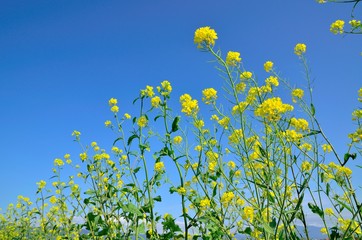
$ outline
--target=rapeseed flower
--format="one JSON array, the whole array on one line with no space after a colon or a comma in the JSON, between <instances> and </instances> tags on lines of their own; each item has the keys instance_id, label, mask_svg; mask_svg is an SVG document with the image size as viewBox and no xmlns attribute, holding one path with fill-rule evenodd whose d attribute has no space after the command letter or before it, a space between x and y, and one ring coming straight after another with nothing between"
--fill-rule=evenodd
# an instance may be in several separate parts
<instances>
[{"instance_id":1,"label":"rapeseed flower","mask_svg":"<svg viewBox=\"0 0 362 240\"><path fill-rule=\"evenodd\" d=\"M153 88L152 86L148 86L147 84L146 89L142 90L141 89L141 93L140 91L142 97L150 97L150 98L154 96L155 92L154 94Z\"/></svg>"},{"instance_id":2,"label":"rapeseed flower","mask_svg":"<svg viewBox=\"0 0 362 240\"><path fill-rule=\"evenodd\" d=\"M163 162L159 162L155 163L155 164L154 168L156 172L160 172L165 169L163 168L165 167Z\"/></svg>"},{"instance_id":3,"label":"rapeseed flower","mask_svg":"<svg viewBox=\"0 0 362 240\"><path fill-rule=\"evenodd\" d=\"M240 79L243 80L249 79L252 78L252 73L248 71L245 71L240 74Z\"/></svg>"},{"instance_id":4,"label":"rapeseed flower","mask_svg":"<svg viewBox=\"0 0 362 240\"><path fill-rule=\"evenodd\" d=\"M358 101L362 102L362 89L361 87L358 91L358 98L359 96Z\"/></svg>"},{"instance_id":5,"label":"rapeseed flower","mask_svg":"<svg viewBox=\"0 0 362 240\"><path fill-rule=\"evenodd\" d=\"M183 140L181 136L176 136L173 138L173 142L176 144L180 144L182 141Z\"/></svg>"},{"instance_id":6,"label":"rapeseed flower","mask_svg":"<svg viewBox=\"0 0 362 240\"><path fill-rule=\"evenodd\" d=\"M352 28L357 28L362 26L361 23L361 21L359 20L352 19L354 20L350 20L349 23L350 24Z\"/></svg>"},{"instance_id":7,"label":"rapeseed flower","mask_svg":"<svg viewBox=\"0 0 362 240\"><path fill-rule=\"evenodd\" d=\"M202 91L203 96L202 101L206 103L207 104L209 104L213 102L217 99L217 91L213 88L207 88Z\"/></svg>"},{"instance_id":8,"label":"rapeseed flower","mask_svg":"<svg viewBox=\"0 0 362 240\"><path fill-rule=\"evenodd\" d=\"M209 47L214 46L216 38L217 39L218 39L217 34L214 29L212 29L208 26L199 28L195 31L194 38L194 43L198 45L197 46L198 48Z\"/></svg>"},{"instance_id":9,"label":"rapeseed flower","mask_svg":"<svg viewBox=\"0 0 362 240\"><path fill-rule=\"evenodd\" d=\"M40 190L44 188L46 186L46 182L43 180L40 181L36 183L38 185L38 189Z\"/></svg>"},{"instance_id":10,"label":"rapeseed flower","mask_svg":"<svg viewBox=\"0 0 362 240\"><path fill-rule=\"evenodd\" d=\"M119 107L115 105L111 107L111 111L114 113L117 113L119 111Z\"/></svg>"},{"instance_id":11,"label":"rapeseed flower","mask_svg":"<svg viewBox=\"0 0 362 240\"><path fill-rule=\"evenodd\" d=\"M160 105L161 101L160 97L158 96L154 96L156 97L151 98L151 103L152 107L155 107L156 108Z\"/></svg>"},{"instance_id":12,"label":"rapeseed flower","mask_svg":"<svg viewBox=\"0 0 362 240\"><path fill-rule=\"evenodd\" d=\"M250 220L248 221L253 222L254 216L254 208L251 206L246 206L245 208L244 206L242 217L245 220Z\"/></svg>"},{"instance_id":13,"label":"rapeseed flower","mask_svg":"<svg viewBox=\"0 0 362 240\"><path fill-rule=\"evenodd\" d=\"M228 117L224 117L224 118L218 121L218 125L219 123L224 129L228 129L229 121L230 123L230 118Z\"/></svg>"},{"instance_id":14,"label":"rapeseed flower","mask_svg":"<svg viewBox=\"0 0 362 240\"><path fill-rule=\"evenodd\" d=\"M106 122L104 123L106 127L110 127L112 123L110 120L106 120L108 121L104 121Z\"/></svg>"},{"instance_id":15,"label":"rapeseed flower","mask_svg":"<svg viewBox=\"0 0 362 240\"><path fill-rule=\"evenodd\" d=\"M201 209L205 209L209 207L210 207L211 203L209 199L207 198L203 199L200 201L200 207Z\"/></svg>"},{"instance_id":16,"label":"rapeseed flower","mask_svg":"<svg viewBox=\"0 0 362 240\"><path fill-rule=\"evenodd\" d=\"M332 150L332 149L331 145L327 144L323 144L322 147L323 151L327 153L331 152Z\"/></svg>"},{"instance_id":17,"label":"rapeseed flower","mask_svg":"<svg viewBox=\"0 0 362 240\"><path fill-rule=\"evenodd\" d=\"M343 30L345 22L342 20L337 20L331 24L330 27L330 31L334 34L339 34L337 33L341 34L345 31Z\"/></svg>"},{"instance_id":18,"label":"rapeseed flower","mask_svg":"<svg viewBox=\"0 0 362 240\"><path fill-rule=\"evenodd\" d=\"M221 200L220 200L223 205L223 206L227 206L235 196L233 192L229 191L230 192L224 192L221 197Z\"/></svg>"},{"instance_id":19,"label":"rapeseed flower","mask_svg":"<svg viewBox=\"0 0 362 240\"><path fill-rule=\"evenodd\" d=\"M64 165L64 163L61 159L57 158L54 160L54 166L59 166L59 167Z\"/></svg>"},{"instance_id":20,"label":"rapeseed flower","mask_svg":"<svg viewBox=\"0 0 362 240\"><path fill-rule=\"evenodd\" d=\"M109 106L113 106L117 104L117 99L113 98L111 98L108 103L109 103Z\"/></svg>"},{"instance_id":21,"label":"rapeseed flower","mask_svg":"<svg viewBox=\"0 0 362 240\"><path fill-rule=\"evenodd\" d=\"M188 116L193 115L198 113L199 109L198 105L198 101L197 100L193 100L189 94L182 94L184 95L180 96L180 101L182 108L182 110L180 110Z\"/></svg>"},{"instance_id":22,"label":"rapeseed flower","mask_svg":"<svg viewBox=\"0 0 362 240\"><path fill-rule=\"evenodd\" d=\"M268 61L264 63L264 69L266 72L270 72L272 70L273 66L273 62L269 61Z\"/></svg>"},{"instance_id":23,"label":"rapeseed flower","mask_svg":"<svg viewBox=\"0 0 362 240\"><path fill-rule=\"evenodd\" d=\"M297 101L297 99L302 99L304 95L304 91L301 89L297 89L299 88L295 89L294 89L291 94L292 96L292 100L295 104Z\"/></svg>"},{"instance_id":24,"label":"rapeseed flower","mask_svg":"<svg viewBox=\"0 0 362 240\"><path fill-rule=\"evenodd\" d=\"M308 172L312 169L312 165L311 163L307 161L303 161L301 165L301 168L303 172Z\"/></svg>"},{"instance_id":25,"label":"rapeseed flower","mask_svg":"<svg viewBox=\"0 0 362 240\"><path fill-rule=\"evenodd\" d=\"M141 116L137 121L137 125L142 128L145 128L143 127L147 126L148 122L147 118L145 116Z\"/></svg>"},{"instance_id":26,"label":"rapeseed flower","mask_svg":"<svg viewBox=\"0 0 362 240\"><path fill-rule=\"evenodd\" d=\"M298 43L298 45L297 43L294 49L294 53L299 56L300 56L306 52L306 45L302 43Z\"/></svg>"},{"instance_id":27,"label":"rapeseed flower","mask_svg":"<svg viewBox=\"0 0 362 240\"><path fill-rule=\"evenodd\" d=\"M279 86L279 82L277 77L273 76L269 76L271 77L268 77L265 81L266 84L270 86L270 85L277 86L275 87Z\"/></svg>"},{"instance_id":28,"label":"rapeseed flower","mask_svg":"<svg viewBox=\"0 0 362 240\"><path fill-rule=\"evenodd\" d=\"M124 116L125 119L130 119L131 117L131 115L127 113L125 113Z\"/></svg>"},{"instance_id":29,"label":"rapeseed flower","mask_svg":"<svg viewBox=\"0 0 362 240\"><path fill-rule=\"evenodd\" d=\"M238 52L229 51L227 54L226 59L226 64L229 66L237 66L237 64L241 62L240 53Z\"/></svg>"},{"instance_id":30,"label":"rapeseed flower","mask_svg":"<svg viewBox=\"0 0 362 240\"><path fill-rule=\"evenodd\" d=\"M261 104L260 104L254 112L255 116L257 116L265 118L269 121L278 121L281 117L281 115L289 111L293 111L293 106L292 106L288 104L284 104L280 98L278 97L273 97L275 98L270 98L266 100Z\"/></svg>"}]
</instances>

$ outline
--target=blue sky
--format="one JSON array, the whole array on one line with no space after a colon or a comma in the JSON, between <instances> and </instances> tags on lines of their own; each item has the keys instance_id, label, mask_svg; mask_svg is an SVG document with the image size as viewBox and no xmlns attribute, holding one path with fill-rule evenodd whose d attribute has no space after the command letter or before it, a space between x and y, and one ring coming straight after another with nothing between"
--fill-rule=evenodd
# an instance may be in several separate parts
<instances>
[{"instance_id":1,"label":"blue sky","mask_svg":"<svg viewBox=\"0 0 362 240\"><path fill-rule=\"evenodd\" d=\"M302 67L292 50L297 42L307 43L307 55L314 81L315 103L322 127L341 153L346 149L346 135L353 130L350 113L357 105L357 91L362 85L360 36L335 36L329 32L329 24L337 19L349 19L351 5L339 4L317 4L314 0L292 1L275 0L271 1L214 0L154 1L117 1L113 0L99 1L57 1L13 0L0 3L0 146L0 207L5 208L8 203L16 201L17 195L34 196L37 181L50 179L54 158L60 157L69 152L76 158L80 151L78 145L72 141L71 132L76 129L81 132L84 143L96 141L102 146L111 146L114 135L104 127L104 121L112 117L107 104L109 98L114 97L118 99L121 112L133 112L132 101L146 85L156 85L166 79L172 83L174 100L173 109L179 110L178 97L186 92L200 99L202 89L209 87L221 88L222 81L210 60L211 56L197 50L193 42L193 35L196 28L209 25L217 31L219 38L216 45L225 54L228 50L239 51L247 68L256 73L261 72L264 61L272 60L280 73L297 86L304 87Z\"/></svg>"}]
</instances>

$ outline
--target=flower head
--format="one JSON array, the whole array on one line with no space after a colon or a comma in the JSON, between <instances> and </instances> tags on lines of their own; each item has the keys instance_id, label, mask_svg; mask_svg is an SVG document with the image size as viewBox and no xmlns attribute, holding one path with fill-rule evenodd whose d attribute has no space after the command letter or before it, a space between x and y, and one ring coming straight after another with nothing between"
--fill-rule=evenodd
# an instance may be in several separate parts
<instances>
[{"instance_id":1,"label":"flower head","mask_svg":"<svg viewBox=\"0 0 362 240\"><path fill-rule=\"evenodd\" d=\"M252 73L247 71L245 71L240 74L240 79L244 80L252 78Z\"/></svg>"},{"instance_id":2,"label":"flower head","mask_svg":"<svg viewBox=\"0 0 362 240\"><path fill-rule=\"evenodd\" d=\"M198 44L198 48L200 48L214 46L216 38L217 39L218 39L217 34L214 29L212 29L208 26L199 28L195 31L194 38L194 43L197 44Z\"/></svg>"},{"instance_id":3,"label":"flower head","mask_svg":"<svg viewBox=\"0 0 362 240\"><path fill-rule=\"evenodd\" d=\"M235 66L239 63L241 62L240 53L238 52L229 51L227 54L226 59L226 64L230 66Z\"/></svg>"},{"instance_id":4,"label":"flower head","mask_svg":"<svg viewBox=\"0 0 362 240\"><path fill-rule=\"evenodd\" d=\"M339 34L337 33L341 34L345 31L343 30L345 22L342 20L337 20L331 24L330 27L330 31L334 34Z\"/></svg>"},{"instance_id":5,"label":"flower head","mask_svg":"<svg viewBox=\"0 0 362 240\"><path fill-rule=\"evenodd\" d=\"M148 120L145 116L141 116L137 121L137 125L142 128L143 128L147 125L148 121Z\"/></svg>"},{"instance_id":6,"label":"flower head","mask_svg":"<svg viewBox=\"0 0 362 240\"><path fill-rule=\"evenodd\" d=\"M162 162L159 162L155 163L155 164L154 168L156 172L160 172L164 170L164 163Z\"/></svg>"},{"instance_id":7,"label":"flower head","mask_svg":"<svg viewBox=\"0 0 362 240\"><path fill-rule=\"evenodd\" d=\"M113 98L112 97L109 101L109 106L113 106L117 104L117 99Z\"/></svg>"},{"instance_id":8,"label":"flower head","mask_svg":"<svg viewBox=\"0 0 362 240\"><path fill-rule=\"evenodd\" d=\"M182 94L184 95L180 96L180 101L182 108L182 110L181 111L185 113L188 116L193 115L198 113L199 109L198 105L198 101L197 100L193 100L189 94Z\"/></svg>"},{"instance_id":9,"label":"flower head","mask_svg":"<svg viewBox=\"0 0 362 240\"><path fill-rule=\"evenodd\" d=\"M294 49L294 53L299 56L300 56L306 52L306 45L302 43L298 43L298 45L297 43Z\"/></svg>"},{"instance_id":10,"label":"flower head","mask_svg":"<svg viewBox=\"0 0 362 240\"><path fill-rule=\"evenodd\" d=\"M203 101L207 104L209 104L216 100L217 96L217 91L213 88L207 88L202 91L203 96L202 101Z\"/></svg>"},{"instance_id":11,"label":"flower head","mask_svg":"<svg viewBox=\"0 0 362 240\"><path fill-rule=\"evenodd\" d=\"M273 66L273 62L269 61L268 61L264 63L264 69L266 72L270 72L272 70Z\"/></svg>"},{"instance_id":12,"label":"flower head","mask_svg":"<svg viewBox=\"0 0 362 240\"><path fill-rule=\"evenodd\" d=\"M297 100L295 99L301 99L304 95L304 91L301 89L294 89L291 94L292 96L292 100L295 104Z\"/></svg>"}]
</instances>

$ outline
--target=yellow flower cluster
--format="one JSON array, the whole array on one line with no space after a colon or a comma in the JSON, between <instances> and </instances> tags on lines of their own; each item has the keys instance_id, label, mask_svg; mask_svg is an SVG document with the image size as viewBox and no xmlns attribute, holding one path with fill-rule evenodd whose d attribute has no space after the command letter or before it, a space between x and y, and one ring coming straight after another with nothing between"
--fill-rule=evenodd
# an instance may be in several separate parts
<instances>
[{"instance_id":1,"label":"yellow flower cluster","mask_svg":"<svg viewBox=\"0 0 362 240\"><path fill-rule=\"evenodd\" d=\"M240 53L238 52L229 51L227 54L226 59L226 64L229 66L237 66L237 64L241 62Z\"/></svg>"},{"instance_id":2,"label":"yellow flower cluster","mask_svg":"<svg viewBox=\"0 0 362 240\"><path fill-rule=\"evenodd\" d=\"M113 98L112 97L109 101L109 106L111 106L111 111L115 113L117 113L119 111L119 107L115 104L117 104L117 99Z\"/></svg>"},{"instance_id":3,"label":"yellow flower cluster","mask_svg":"<svg viewBox=\"0 0 362 240\"><path fill-rule=\"evenodd\" d=\"M294 53L299 56L300 56L306 52L306 45L302 43L298 43L298 45L297 43L294 49Z\"/></svg>"},{"instance_id":4,"label":"yellow flower cluster","mask_svg":"<svg viewBox=\"0 0 362 240\"><path fill-rule=\"evenodd\" d=\"M40 181L36 183L38 185L38 189L40 189L40 190L44 188L46 186L46 182L43 180Z\"/></svg>"},{"instance_id":5,"label":"yellow flower cluster","mask_svg":"<svg viewBox=\"0 0 362 240\"><path fill-rule=\"evenodd\" d=\"M200 201L200 207L201 209L205 209L209 207L210 207L211 203L209 199L207 198L203 199Z\"/></svg>"},{"instance_id":6,"label":"yellow flower cluster","mask_svg":"<svg viewBox=\"0 0 362 240\"><path fill-rule=\"evenodd\" d=\"M239 114L237 113L242 113L247 108L248 104L249 103L244 102L240 102L237 106L236 104L232 109L232 115Z\"/></svg>"},{"instance_id":7,"label":"yellow flower cluster","mask_svg":"<svg viewBox=\"0 0 362 240\"><path fill-rule=\"evenodd\" d=\"M180 144L182 141L183 140L181 136L176 136L173 138L173 142L176 144Z\"/></svg>"},{"instance_id":8,"label":"yellow flower cluster","mask_svg":"<svg viewBox=\"0 0 362 240\"><path fill-rule=\"evenodd\" d=\"M249 79L252 78L252 73L248 71L245 71L240 74L240 79L243 80Z\"/></svg>"},{"instance_id":9,"label":"yellow flower cluster","mask_svg":"<svg viewBox=\"0 0 362 240\"><path fill-rule=\"evenodd\" d=\"M188 116L197 114L199 110L198 103L198 101L197 100L193 100L189 94L182 94L184 95L180 96L180 101L182 108L182 110L180 110Z\"/></svg>"},{"instance_id":10,"label":"yellow flower cluster","mask_svg":"<svg viewBox=\"0 0 362 240\"><path fill-rule=\"evenodd\" d=\"M299 88L295 89L294 89L291 94L292 96L292 100L295 104L297 101L297 99L302 99L304 95L304 91L301 89L297 89Z\"/></svg>"},{"instance_id":11,"label":"yellow flower cluster","mask_svg":"<svg viewBox=\"0 0 362 240\"><path fill-rule=\"evenodd\" d=\"M232 133L228 138L230 144L236 144L240 143L243 137L243 134L242 129L235 129Z\"/></svg>"},{"instance_id":12,"label":"yellow flower cluster","mask_svg":"<svg viewBox=\"0 0 362 240\"><path fill-rule=\"evenodd\" d=\"M361 22L362 21L358 20L352 19L354 20L350 20L349 23L352 28L357 28L362 26L361 23Z\"/></svg>"},{"instance_id":13,"label":"yellow flower cluster","mask_svg":"<svg viewBox=\"0 0 362 240\"><path fill-rule=\"evenodd\" d=\"M202 91L203 96L202 101L206 103L207 104L209 104L213 102L217 99L217 91L213 88L207 88Z\"/></svg>"},{"instance_id":14,"label":"yellow flower cluster","mask_svg":"<svg viewBox=\"0 0 362 240\"><path fill-rule=\"evenodd\" d=\"M323 144L322 147L323 151L328 153L332 151L332 149L331 145L327 144Z\"/></svg>"},{"instance_id":15,"label":"yellow flower cluster","mask_svg":"<svg viewBox=\"0 0 362 240\"><path fill-rule=\"evenodd\" d=\"M165 80L166 81L161 82L161 88L159 85L157 88L158 92L163 96L168 97L170 94L172 90L172 87L169 81Z\"/></svg>"},{"instance_id":16,"label":"yellow flower cluster","mask_svg":"<svg viewBox=\"0 0 362 240\"><path fill-rule=\"evenodd\" d=\"M145 117L144 115L140 117L137 121L137 125L142 128L146 127L148 123L148 118L147 120L146 115Z\"/></svg>"},{"instance_id":17,"label":"yellow flower cluster","mask_svg":"<svg viewBox=\"0 0 362 240\"><path fill-rule=\"evenodd\" d=\"M245 208L244 206L242 217L245 220L250 220L248 221L253 222L254 216L254 208L251 206L246 206Z\"/></svg>"},{"instance_id":18,"label":"yellow flower cluster","mask_svg":"<svg viewBox=\"0 0 362 240\"><path fill-rule=\"evenodd\" d=\"M349 138L354 142L358 142L362 141L362 128L358 128L356 131L348 135Z\"/></svg>"},{"instance_id":19,"label":"yellow flower cluster","mask_svg":"<svg viewBox=\"0 0 362 240\"><path fill-rule=\"evenodd\" d=\"M217 34L214 29L212 29L208 26L199 28L195 31L194 38L194 43L199 45L196 47L200 48L214 46L216 38L217 39L218 39Z\"/></svg>"},{"instance_id":20,"label":"yellow flower cluster","mask_svg":"<svg viewBox=\"0 0 362 240\"><path fill-rule=\"evenodd\" d=\"M330 27L330 31L334 34L339 34L337 33L341 34L345 31L343 30L345 22L342 20L337 20L331 24Z\"/></svg>"},{"instance_id":21,"label":"yellow flower cluster","mask_svg":"<svg viewBox=\"0 0 362 240\"><path fill-rule=\"evenodd\" d=\"M293 106L292 106L288 104L284 104L280 98L278 97L273 97L275 98L270 98L266 100L261 104L260 104L254 112L255 116L257 116L265 118L269 121L276 121L280 120L282 114L293 110Z\"/></svg>"},{"instance_id":22,"label":"yellow flower cluster","mask_svg":"<svg viewBox=\"0 0 362 240\"><path fill-rule=\"evenodd\" d=\"M273 62L269 61L268 61L264 63L264 69L266 72L270 72L272 70L273 66Z\"/></svg>"},{"instance_id":23,"label":"yellow flower cluster","mask_svg":"<svg viewBox=\"0 0 362 240\"><path fill-rule=\"evenodd\" d=\"M301 165L301 168L303 172L308 172L312 169L312 165L311 163L307 161L303 161Z\"/></svg>"},{"instance_id":24,"label":"yellow flower cluster","mask_svg":"<svg viewBox=\"0 0 362 240\"><path fill-rule=\"evenodd\" d=\"M268 86L272 85L277 87L279 84L278 78L274 76L272 76L268 77L265 81L266 85L270 85Z\"/></svg>"},{"instance_id":25,"label":"yellow flower cluster","mask_svg":"<svg viewBox=\"0 0 362 240\"><path fill-rule=\"evenodd\" d=\"M362 102L362 88L360 88L358 92L358 98L359 96L358 101Z\"/></svg>"},{"instance_id":26,"label":"yellow flower cluster","mask_svg":"<svg viewBox=\"0 0 362 240\"><path fill-rule=\"evenodd\" d=\"M142 97L146 96L147 97L153 97L155 93L154 94L153 88L152 86L148 86L147 84L146 89L142 90L141 91L140 93Z\"/></svg>"},{"instance_id":27,"label":"yellow flower cluster","mask_svg":"<svg viewBox=\"0 0 362 240\"><path fill-rule=\"evenodd\" d=\"M235 196L233 192L229 191L230 192L224 192L221 197L221 200L220 200L223 205L225 206L229 205L229 204Z\"/></svg>"},{"instance_id":28,"label":"yellow flower cluster","mask_svg":"<svg viewBox=\"0 0 362 240\"><path fill-rule=\"evenodd\" d=\"M230 123L230 119L229 117L225 117L218 121L218 125L219 123L224 129L228 129L229 121Z\"/></svg>"},{"instance_id":29,"label":"yellow flower cluster","mask_svg":"<svg viewBox=\"0 0 362 240\"><path fill-rule=\"evenodd\" d=\"M297 118L293 118L290 120L290 124L298 131L307 131L309 127L309 125L308 121L302 118L296 119Z\"/></svg>"},{"instance_id":30,"label":"yellow flower cluster","mask_svg":"<svg viewBox=\"0 0 362 240\"><path fill-rule=\"evenodd\" d=\"M162 162L159 162L155 163L155 164L154 168L156 172L160 172L164 170L164 163Z\"/></svg>"},{"instance_id":31,"label":"yellow flower cluster","mask_svg":"<svg viewBox=\"0 0 362 240\"><path fill-rule=\"evenodd\" d=\"M284 134L283 134L287 141L292 142L293 142L297 143L303 136L303 134L299 133L294 130L289 130L289 129L285 131Z\"/></svg>"},{"instance_id":32,"label":"yellow flower cluster","mask_svg":"<svg viewBox=\"0 0 362 240\"><path fill-rule=\"evenodd\" d=\"M54 166L59 166L59 167L64 165L64 164L63 160L62 160L58 158L57 157L54 161Z\"/></svg>"},{"instance_id":33,"label":"yellow flower cluster","mask_svg":"<svg viewBox=\"0 0 362 240\"><path fill-rule=\"evenodd\" d=\"M186 195L186 191L187 192L185 188L184 187L180 187L177 189L177 193L181 195Z\"/></svg>"},{"instance_id":34,"label":"yellow flower cluster","mask_svg":"<svg viewBox=\"0 0 362 240\"><path fill-rule=\"evenodd\" d=\"M151 103L152 107L155 107L156 108L160 105L161 101L160 97L158 96L154 96L156 97L151 98Z\"/></svg>"}]
</instances>

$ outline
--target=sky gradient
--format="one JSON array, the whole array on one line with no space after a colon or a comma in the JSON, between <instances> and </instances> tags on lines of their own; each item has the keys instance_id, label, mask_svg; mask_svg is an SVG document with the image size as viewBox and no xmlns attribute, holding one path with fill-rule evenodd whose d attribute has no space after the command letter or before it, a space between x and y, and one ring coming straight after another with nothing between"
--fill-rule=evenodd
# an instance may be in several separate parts
<instances>
[{"instance_id":1,"label":"sky gradient","mask_svg":"<svg viewBox=\"0 0 362 240\"><path fill-rule=\"evenodd\" d=\"M296 86L305 87L303 69L298 59L293 53L294 44L301 42L307 44L307 56L314 82L314 97L318 117L324 130L342 155L346 149L347 134L354 129L351 119L351 112L357 105L357 91L362 85L360 36L336 36L329 32L329 24L337 19L349 20L351 5L343 4L329 4L321 5L312 0L296 1L247 1L243 0L209 1L160 1L118 1L114 0L100 1L78 1L16 0L0 2L0 134L0 208L4 208L20 194L34 198L36 182L42 179L49 181L54 159L69 153L76 158L81 150L70 134L76 129L82 133L82 142L87 144L96 140L100 145L110 147L115 137L104 125L104 121L113 118L108 106L108 99L114 97L118 99L121 113L134 112L132 101L147 84L155 86L167 78L173 86L173 110L180 111L178 97L185 92L200 100L203 88L212 87L221 90L222 83L210 55L198 51L193 42L193 34L198 27L209 26L215 29L219 36L215 48L223 51L223 57L229 50L240 51L245 67L256 74L263 71L263 63L268 60L273 61L278 72Z\"/></svg>"}]
</instances>

